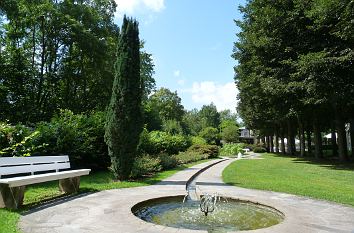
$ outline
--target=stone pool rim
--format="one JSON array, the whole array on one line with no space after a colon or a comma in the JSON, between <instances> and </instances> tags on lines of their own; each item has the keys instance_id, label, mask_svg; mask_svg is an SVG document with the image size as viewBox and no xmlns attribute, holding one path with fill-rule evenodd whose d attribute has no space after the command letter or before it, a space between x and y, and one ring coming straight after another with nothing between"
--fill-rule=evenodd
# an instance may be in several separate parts
<instances>
[{"instance_id":1,"label":"stone pool rim","mask_svg":"<svg viewBox=\"0 0 354 233\"><path fill-rule=\"evenodd\" d=\"M169 196L164 196L153 198L147 199L139 202L133 205L130 210L133 215L140 220L146 223L154 224L154 225L172 228L179 229L193 230L183 227L175 227L159 224L141 219L140 217L136 215L136 212L141 208L149 206L149 204L158 204L160 200L162 202L167 201L167 203L169 199L172 201L177 199L181 199L181 203L183 201L184 195L167 195ZM228 200L231 200L231 202L237 202L247 204L255 205L255 206L263 208L270 212L273 211L273 213L278 215L280 219L281 220L277 223L269 226L263 227L261 228L253 229L251 230L256 230L265 229L281 224L286 220L286 216L283 212L272 206L258 202L256 202L245 199L233 197L222 195L219 196ZM236 232L249 231L252 229L247 229L245 230L239 230Z\"/></svg>"}]
</instances>

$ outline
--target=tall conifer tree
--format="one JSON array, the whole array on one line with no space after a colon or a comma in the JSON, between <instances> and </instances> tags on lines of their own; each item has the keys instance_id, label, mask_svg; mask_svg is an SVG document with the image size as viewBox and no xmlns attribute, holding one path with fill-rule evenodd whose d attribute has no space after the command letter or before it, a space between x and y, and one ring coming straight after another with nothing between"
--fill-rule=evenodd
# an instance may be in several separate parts
<instances>
[{"instance_id":1,"label":"tall conifer tree","mask_svg":"<svg viewBox=\"0 0 354 233\"><path fill-rule=\"evenodd\" d=\"M139 136L142 131L143 123L141 103L142 95L142 82L140 76L139 34L138 26L138 22L130 18L124 17L118 45L117 56L117 60L115 66L115 77L112 89L112 94L107 114L106 125L105 140L107 144L112 163L112 169L117 179L124 180L128 179L130 175L133 163L137 153L137 148L139 141Z\"/></svg>"}]
</instances>

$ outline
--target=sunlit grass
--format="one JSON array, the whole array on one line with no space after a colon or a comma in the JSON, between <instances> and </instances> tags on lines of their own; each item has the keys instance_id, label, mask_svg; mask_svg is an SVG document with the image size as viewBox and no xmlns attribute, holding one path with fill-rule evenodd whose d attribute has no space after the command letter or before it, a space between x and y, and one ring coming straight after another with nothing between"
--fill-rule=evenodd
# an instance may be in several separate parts
<instances>
[{"instance_id":1,"label":"sunlit grass","mask_svg":"<svg viewBox=\"0 0 354 233\"><path fill-rule=\"evenodd\" d=\"M320 161L289 157L272 154L266 154L262 156L265 159L255 160L245 160L237 161L228 166L223 172L223 176L224 182L237 186L248 188L274 191L306 196L314 198L327 200L354 206L354 164L342 164L338 162Z\"/></svg>"}]
</instances>

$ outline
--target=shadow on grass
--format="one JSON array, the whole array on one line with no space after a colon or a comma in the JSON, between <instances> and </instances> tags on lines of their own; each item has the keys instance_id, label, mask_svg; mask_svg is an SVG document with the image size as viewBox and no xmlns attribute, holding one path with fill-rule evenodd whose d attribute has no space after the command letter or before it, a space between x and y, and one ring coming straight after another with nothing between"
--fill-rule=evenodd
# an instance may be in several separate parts
<instances>
[{"instance_id":1,"label":"shadow on grass","mask_svg":"<svg viewBox=\"0 0 354 233\"><path fill-rule=\"evenodd\" d=\"M311 164L330 169L339 170L341 170L354 171L354 162L353 160L346 162L341 162L338 157L332 157L328 158L316 159L317 158L307 156L305 157L292 156L284 154L272 154L270 155L275 155L276 157L293 158L294 158L293 162L296 163L304 163Z\"/></svg>"}]
</instances>

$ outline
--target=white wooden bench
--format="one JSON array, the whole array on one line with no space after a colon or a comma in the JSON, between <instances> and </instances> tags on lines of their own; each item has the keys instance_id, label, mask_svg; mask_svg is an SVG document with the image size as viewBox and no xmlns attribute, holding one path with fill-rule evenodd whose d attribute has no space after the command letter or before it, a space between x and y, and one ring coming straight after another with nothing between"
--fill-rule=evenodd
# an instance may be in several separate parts
<instances>
[{"instance_id":1,"label":"white wooden bench","mask_svg":"<svg viewBox=\"0 0 354 233\"><path fill-rule=\"evenodd\" d=\"M66 154L65 156L47 156L25 157L0 157L0 208L7 208L16 209L22 205L26 185L39 183L56 180L59 180L59 190L66 193L74 193L79 190L80 180L80 176L84 175L88 175L91 170L90 169L70 170L70 163L69 158ZM3 176L11 176L11 178L7 178Z\"/></svg>"},{"instance_id":2,"label":"white wooden bench","mask_svg":"<svg viewBox=\"0 0 354 233\"><path fill-rule=\"evenodd\" d=\"M242 149L245 153L247 153L251 150L249 148L246 148Z\"/></svg>"}]
</instances>

